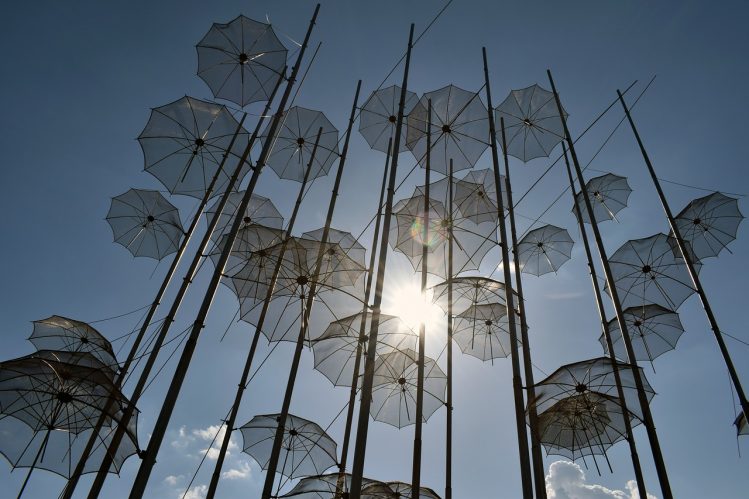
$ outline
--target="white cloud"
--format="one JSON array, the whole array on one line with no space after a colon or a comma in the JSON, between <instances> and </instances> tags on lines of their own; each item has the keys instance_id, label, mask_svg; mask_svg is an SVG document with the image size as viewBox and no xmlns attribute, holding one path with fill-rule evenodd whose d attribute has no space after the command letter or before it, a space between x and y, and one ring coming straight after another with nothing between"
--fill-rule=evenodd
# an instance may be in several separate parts
<instances>
[{"instance_id":1,"label":"white cloud","mask_svg":"<svg viewBox=\"0 0 749 499\"><path fill-rule=\"evenodd\" d=\"M175 486L179 480L180 481L183 477L183 475L173 476L175 475L168 475L168 476L164 478L164 482L171 486Z\"/></svg>"},{"instance_id":2,"label":"white cloud","mask_svg":"<svg viewBox=\"0 0 749 499\"><path fill-rule=\"evenodd\" d=\"M221 474L221 478L231 480L243 479L247 478L251 476L251 468L248 462L241 462L238 468L232 468L226 471Z\"/></svg>"},{"instance_id":3,"label":"white cloud","mask_svg":"<svg viewBox=\"0 0 749 499\"><path fill-rule=\"evenodd\" d=\"M171 441L171 446L176 449L183 449L187 447L190 443L194 441L194 437L190 436L187 432L185 426L180 426L177 439Z\"/></svg>"},{"instance_id":4,"label":"white cloud","mask_svg":"<svg viewBox=\"0 0 749 499\"><path fill-rule=\"evenodd\" d=\"M184 499L205 499L208 489L208 485L197 485L188 489L184 496ZM181 493L178 497L182 497Z\"/></svg>"},{"instance_id":5,"label":"white cloud","mask_svg":"<svg viewBox=\"0 0 749 499\"><path fill-rule=\"evenodd\" d=\"M572 462L566 461L556 461L549 466L549 473L546 477L546 486L548 499L640 499L635 480L628 481L626 485L626 491L609 489L600 485L588 484L584 473L580 466ZM658 499L654 496L648 494L648 499Z\"/></svg>"},{"instance_id":6,"label":"white cloud","mask_svg":"<svg viewBox=\"0 0 749 499\"><path fill-rule=\"evenodd\" d=\"M205 442L212 442L211 448L204 448L200 450L201 454L207 454L207 459L212 460L216 460L219 454L221 445L225 435L226 429L226 425L212 425L203 429L195 429L191 432L194 437ZM227 456L231 455L231 451L239 448L233 438L230 439L226 454Z\"/></svg>"}]
</instances>

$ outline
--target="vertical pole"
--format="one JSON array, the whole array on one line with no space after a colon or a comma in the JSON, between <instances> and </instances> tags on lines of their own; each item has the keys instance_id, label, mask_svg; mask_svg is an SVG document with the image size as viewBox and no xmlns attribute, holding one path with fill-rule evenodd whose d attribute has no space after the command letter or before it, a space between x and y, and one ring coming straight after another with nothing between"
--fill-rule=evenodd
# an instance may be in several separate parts
<instances>
[{"instance_id":1,"label":"vertical pole","mask_svg":"<svg viewBox=\"0 0 749 499\"><path fill-rule=\"evenodd\" d=\"M445 499L452 499L452 422L453 400L452 360L453 336L453 288L452 284L453 276L453 251L454 247L453 234L454 209L453 204L453 161L451 157L449 165L448 211L449 215L448 236L448 265L447 288L447 386L446 407L447 411L446 418L446 458L445 481Z\"/></svg>"},{"instance_id":2,"label":"vertical pole","mask_svg":"<svg viewBox=\"0 0 749 499\"><path fill-rule=\"evenodd\" d=\"M593 210L583 175L575 150L573 141L569 132L560 99L555 87L551 72L547 69L547 74L552 88L572 160L576 173L579 185L586 205L586 209L590 216L591 225L607 283L615 310L622 337L632 369L633 376L637 390L639 402L643 416L643 422L646 428L660 484L663 499L672 499L673 497L660 445L642 380L632 345L617 288L610 269L608 259L596 219L593 215Z\"/></svg>"},{"instance_id":3,"label":"vertical pole","mask_svg":"<svg viewBox=\"0 0 749 499\"><path fill-rule=\"evenodd\" d=\"M486 49L482 47L483 56L485 83L488 111L490 140L497 199L501 251L509 325L511 351L513 392L514 398L516 428L518 436L518 446L521 470L521 476L524 499L533 499L533 488L527 435L525 421L525 406L523 398L518 349L518 341L516 325L514 300L510 267L510 262L503 202L501 192L501 179L499 171L497 136L491 97ZM504 131L504 124L502 119L500 125Z\"/></svg>"},{"instance_id":4,"label":"vertical pole","mask_svg":"<svg viewBox=\"0 0 749 499\"><path fill-rule=\"evenodd\" d=\"M562 144L565 163L573 202L574 210L580 231L587 258L589 271L601 323L602 330L612 364L619 400L625 422L626 437L629 444L631 458L638 488L639 496L643 498L647 497L645 483L633 433L626 400L624 394L618 363L614 350L599 284L590 246L581 211L576 200L574 182L568 157L566 147ZM589 218L594 215L589 211Z\"/></svg>"},{"instance_id":5,"label":"vertical pole","mask_svg":"<svg viewBox=\"0 0 749 499\"><path fill-rule=\"evenodd\" d=\"M415 419L415 428L413 450L412 477L412 498L419 499L420 485L422 445L423 408L424 388L425 339L426 318L422 317L419 329L417 369L417 389ZM429 227L430 221L429 213L431 205L430 195L431 149L432 103L429 99L428 104L426 139L427 143L426 153L424 199L424 211L423 216L421 274L421 298L426 304L426 294L430 231Z\"/></svg>"},{"instance_id":6,"label":"vertical pole","mask_svg":"<svg viewBox=\"0 0 749 499\"><path fill-rule=\"evenodd\" d=\"M272 119L268 133L268 140L265 141L248 186L241 201L226 242L207 289L202 303L181 355L147 448L130 494L130 498L140 498L143 494L156 460L156 455L161 445L177 399L206 318L222 276L226 262L230 255L242 222L242 215L247 208L261 172L270 153L282 114L289 97L319 10L320 5L317 4L302 46L285 90L278 107L279 111Z\"/></svg>"},{"instance_id":7,"label":"vertical pole","mask_svg":"<svg viewBox=\"0 0 749 499\"><path fill-rule=\"evenodd\" d=\"M519 311L525 380L528 404L528 418L530 430L531 451L536 499L546 499L545 471L538 434L538 416L535 401L535 389L529 341L527 318L524 303L524 297L521 273L519 262L517 234L513 203L505 129L502 123L502 144L505 173L505 185L510 223L510 229L516 288L518 296L518 307Z\"/></svg>"},{"instance_id":8,"label":"vertical pole","mask_svg":"<svg viewBox=\"0 0 749 499\"><path fill-rule=\"evenodd\" d=\"M395 135L392 146L392 154L391 167L382 232L383 236L380 243L379 258L368 344L363 377L360 401L350 495L350 499L360 499L368 429L376 349L386 265L387 260L388 240L391 220L401 138L404 116L405 101L407 93L408 77L413 39L414 25L411 23L407 50L396 124Z\"/></svg>"},{"instance_id":9,"label":"vertical pole","mask_svg":"<svg viewBox=\"0 0 749 499\"><path fill-rule=\"evenodd\" d=\"M718 324L696 270L685 241L677 225L648 155L621 92L617 90L618 96L637 142L659 197L662 206L667 217L671 231L675 238L693 284L697 292L727 368L738 397L743 412L745 416L749 415L749 403L746 396Z\"/></svg>"},{"instance_id":10,"label":"vertical pole","mask_svg":"<svg viewBox=\"0 0 749 499\"><path fill-rule=\"evenodd\" d=\"M51 429L48 429L42 442L28 471L20 489L17 496L17 499L21 499L27 485L33 472L40 457L44 451L48 441L50 435Z\"/></svg>"}]
</instances>

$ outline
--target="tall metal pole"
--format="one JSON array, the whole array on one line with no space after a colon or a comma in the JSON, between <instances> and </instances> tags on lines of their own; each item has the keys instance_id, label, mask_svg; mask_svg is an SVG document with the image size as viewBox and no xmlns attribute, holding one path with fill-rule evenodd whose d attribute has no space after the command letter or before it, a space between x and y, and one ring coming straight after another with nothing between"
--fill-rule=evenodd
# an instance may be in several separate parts
<instances>
[{"instance_id":1,"label":"tall metal pole","mask_svg":"<svg viewBox=\"0 0 749 499\"><path fill-rule=\"evenodd\" d=\"M320 5L317 4L304 40L284 93L278 106L279 111L272 119L268 133L268 140L265 141L248 186L238 208L238 213L234 220L225 245L210 281L200 308L181 355L147 448L130 494L130 498L140 498L143 494L152 470L180 391L199 337L223 273L225 265L230 255L242 222L242 215L246 210L262 170L270 153L283 111L288 100L319 10Z\"/></svg>"},{"instance_id":2,"label":"tall metal pole","mask_svg":"<svg viewBox=\"0 0 749 499\"><path fill-rule=\"evenodd\" d=\"M560 99L555 87L551 72L547 69L547 74L552 88L572 160L576 173L579 185L586 205L586 209L590 216L591 225L604 272L605 277L615 310L622 337L632 369L633 376L637 390L639 403L643 414L643 421L647 432L663 498L668 499L673 498L666 468L648 401L632 345L617 288L610 269L608 259L596 219L593 215L593 210L583 175L575 150L573 141L569 132Z\"/></svg>"},{"instance_id":3,"label":"tall metal pole","mask_svg":"<svg viewBox=\"0 0 749 499\"><path fill-rule=\"evenodd\" d=\"M502 123L502 145L505 173L505 186L507 198L507 208L509 216L516 289L518 296L518 301L525 380L528 404L528 414L531 442L531 453L536 499L546 499L545 470L541 450L538 431L538 416L537 412L533 372L529 342L527 318L524 303L524 297L519 259L517 235L512 193L509 163L507 151L506 136L504 125Z\"/></svg>"},{"instance_id":4,"label":"tall metal pole","mask_svg":"<svg viewBox=\"0 0 749 499\"><path fill-rule=\"evenodd\" d=\"M407 92L408 77L413 39L414 25L411 23L407 50L396 124L395 135L392 146L392 160L382 232L383 236L380 243L379 258L369 337L362 384L351 485L350 499L360 499L365 457L374 370L375 356L380 318L380 310L382 299L388 250L388 240L390 228L402 130L403 124L405 103Z\"/></svg>"},{"instance_id":5,"label":"tall metal pole","mask_svg":"<svg viewBox=\"0 0 749 499\"><path fill-rule=\"evenodd\" d=\"M662 206L667 217L671 231L675 238L680 252L685 263L691 279L699 297L727 368L738 397L744 415L749 417L749 403L734 365L718 324L698 275L684 239L679 229L648 155L621 92L617 90L618 96L637 142L659 197Z\"/></svg>"},{"instance_id":6,"label":"tall metal pole","mask_svg":"<svg viewBox=\"0 0 749 499\"><path fill-rule=\"evenodd\" d=\"M289 411L299 365L304 344L308 331L309 320L314 302L320 270L326 251L330 229L338 195L347 153L361 86L361 80L359 80L357 86L343 148L331 196L313 273L306 297L301 294L300 299L306 300L306 305L303 310L302 321L290 370L281 411L269 461L266 467L267 470L262 498L267 499L271 497L276 471L285 433L285 427Z\"/></svg>"},{"instance_id":7,"label":"tall metal pole","mask_svg":"<svg viewBox=\"0 0 749 499\"><path fill-rule=\"evenodd\" d=\"M449 215L448 236L448 264L447 287L447 363L446 430L446 458L445 481L445 499L452 499L452 422L453 400L453 367L452 363L453 333L453 252L454 248L453 233L454 210L453 203L453 159L451 158L449 164L448 210Z\"/></svg>"},{"instance_id":8,"label":"tall metal pole","mask_svg":"<svg viewBox=\"0 0 749 499\"><path fill-rule=\"evenodd\" d=\"M514 300L508 246L508 242L501 189L501 180L499 168L497 137L491 96L486 49L482 48L489 123L490 142L497 198L501 253L509 324L511 360L512 364L512 378L515 412L515 419L518 438L518 446L521 470L521 479L524 499L533 499L533 486L525 421L525 410L520 373L520 366ZM499 124L504 131L504 123L502 118Z\"/></svg>"},{"instance_id":9,"label":"tall metal pole","mask_svg":"<svg viewBox=\"0 0 749 499\"><path fill-rule=\"evenodd\" d=\"M566 147L562 144L565 163L577 222L580 230L587 259L590 277L600 318L602 331L606 342L613 369L616 386L621 408L624 416L626 435L630 450L631 457L638 488L639 496L643 498L647 497L645 483L633 433L626 400L624 393L619 369L608 324L605 309L587 233L580 208L577 203L575 193L576 192L570 164L568 159ZM594 215L589 211L589 218Z\"/></svg>"},{"instance_id":10,"label":"tall metal pole","mask_svg":"<svg viewBox=\"0 0 749 499\"><path fill-rule=\"evenodd\" d=\"M420 490L423 413L425 348L426 318L422 316L419 328L417 368L417 390L415 416L415 428L413 450L412 475L412 497L418 499ZM421 281L421 299L426 303L426 292L428 271L429 241L429 235L430 186L431 162L431 140L432 106L431 98L428 102L426 141L427 141L425 170L424 205L422 240Z\"/></svg>"}]
</instances>

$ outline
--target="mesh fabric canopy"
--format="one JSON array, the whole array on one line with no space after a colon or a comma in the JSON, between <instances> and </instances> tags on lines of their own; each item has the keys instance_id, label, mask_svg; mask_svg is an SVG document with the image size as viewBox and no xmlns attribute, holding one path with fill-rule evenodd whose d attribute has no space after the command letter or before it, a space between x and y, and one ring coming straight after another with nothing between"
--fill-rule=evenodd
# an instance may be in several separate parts
<instances>
[{"instance_id":1,"label":"mesh fabric canopy","mask_svg":"<svg viewBox=\"0 0 749 499\"><path fill-rule=\"evenodd\" d=\"M635 355L635 361L652 361L662 354L675 348L678 341L684 330L677 313L657 305L645 305L631 307L623 311L623 313ZM617 319L613 319L608 324L609 333L613 344L615 356L620 359L628 359ZM608 351L605 339L602 335L599 339L607 355Z\"/></svg>"},{"instance_id":2,"label":"mesh fabric canopy","mask_svg":"<svg viewBox=\"0 0 749 499\"><path fill-rule=\"evenodd\" d=\"M507 146L507 154L526 162L537 157L548 157L553 149L564 137L563 127L553 93L546 90L535 84L524 89L512 90L509 96L495 108L497 133L501 135L500 124L500 118L504 119L505 131Z\"/></svg>"},{"instance_id":3,"label":"mesh fabric canopy","mask_svg":"<svg viewBox=\"0 0 749 499\"><path fill-rule=\"evenodd\" d=\"M593 210L595 220L598 222L615 219L617 213L627 206L627 201L632 191L625 177L608 173L601 176L592 178L586 183L586 187ZM590 219L582 192L578 192L575 197L575 203L580 212L585 223L590 223Z\"/></svg>"},{"instance_id":4,"label":"mesh fabric canopy","mask_svg":"<svg viewBox=\"0 0 749 499\"><path fill-rule=\"evenodd\" d=\"M206 82L215 97L228 100L242 106L255 102L268 100L279 77L284 73L287 51L274 32L270 24L261 23L241 15L228 23L214 23L202 40L197 44L198 64L197 75Z\"/></svg>"},{"instance_id":5,"label":"mesh fabric canopy","mask_svg":"<svg viewBox=\"0 0 749 499\"><path fill-rule=\"evenodd\" d=\"M683 238L689 243L694 254L698 260L709 257L717 256L729 243L735 239L739 225L743 218L738 206L738 200L724 195L718 191L709 195L691 201L676 217L676 224Z\"/></svg>"},{"instance_id":6,"label":"mesh fabric canopy","mask_svg":"<svg viewBox=\"0 0 749 499\"><path fill-rule=\"evenodd\" d=\"M143 151L146 171L153 175L173 194L182 194L202 199L220 165L239 126L238 122L224 106L186 96L169 104L153 109L147 124L137 139ZM232 146L226 163L220 173L211 195L216 195L224 191L248 143L248 133L241 129ZM245 163L239 181L249 170L249 165Z\"/></svg>"},{"instance_id":7,"label":"mesh fabric canopy","mask_svg":"<svg viewBox=\"0 0 749 499\"><path fill-rule=\"evenodd\" d=\"M283 230L271 228L261 225L251 223L240 228L238 232L229 258L226 263L224 270L225 275L231 276L246 266L258 267L258 271L264 270L272 273L273 261L266 250L282 241L285 234ZM263 299L265 295L258 295L258 287L252 284L264 284L260 282L238 282L230 279L227 284L233 289L239 298ZM223 250L229 239L229 234L224 234L209 255L214 264L218 263ZM243 285L239 288L237 284Z\"/></svg>"},{"instance_id":8,"label":"mesh fabric canopy","mask_svg":"<svg viewBox=\"0 0 749 499\"><path fill-rule=\"evenodd\" d=\"M390 499L413 499L414 497L412 486L407 483L397 481L387 482L387 484L392 491L390 495L376 496ZM420 487L418 497L426 499L440 499L440 496L436 492L429 488L425 487Z\"/></svg>"},{"instance_id":9,"label":"mesh fabric canopy","mask_svg":"<svg viewBox=\"0 0 749 499\"><path fill-rule=\"evenodd\" d=\"M566 230L552 225L546 225L528 232L517 244L519 266L522 272L538 276L551 272L556 272L571 256L571 251L574 243Z\"/></svg>"},{"instance_id":10,"label":"mesh fabric canopy","mask_svg":"<svg viewBox=\"0 0 749 499\"><path fill-rule=\"evenodd\" d=\"M281 468L275 471L287 477L292 478L320 474L336 464L337 446L334 440L318 425L311 421L289 414L286 419L279 463L283 463ZM257 415L249 422L240 428L243 439L243 451L253 457L263 470L267 469L280 416L279 414Z\"/></svg>"},{"instance_id":11,"label":"mesh fabric canopy","mask_svg":"<svg viewBox=\"0 0 749 499\"><path fill-rule=\"evenodd\" d=\"M431 151L430 166L432 170L448 175L450 160L453 159L453 168L455 172L473 167L489 144L489 135L487 111L478 94L461 89L453 85L449 85L438 90L425 93L408 115L407 123L408 127L406 144L422 167L426 167L427 131L431 133ZM432 105L431 128L428 122L428 104L430 100Z\"/></svg>"},{"instance_id":12,"label":"mesh fabric canopy","mask_svg":"<svg viewBox=\"0 0 749 499\"><path fill-rule=\"evenodd\" d=\"M511 344L509 336L509 322L506 306L498 303L472 305L463 312L455 316L453 327L453 339L458 345L462 352L484 361L507 357L511 351Z\"/></svg>"},{"instance_id":13,"label":"mesh fabric canopy","mask_svg":"<svg viewBox=\"0 0 749 499\"><path fill-rule=\"evenodd\" d=\"M401 88L396 85L374 91L361 108L359 131L372 149L386 153L390 139L394 138L401 92ZM404 117L409 114L418 101L418 97L415 93L407 91L404 110ZM398 153L407 150L406 140L407 128L404 124L401 133L400 149Z\"/></svg>"},{"instance_id":14,"label":"mesh fabric canopy","mask_svg":"<svg viewBox=\"0 0 749 499\"><path fill-rule=\"evenodd\" d=\"M478 277L469 276L465 277L452 278L453 299L453 313L458 314L466 310L473 305L480 304L499 303L506 306L506 291L504 283L491 279L483 277ZM446 281L436 285L432 288L433 292L432 301L447 313L448 306L448 282ZM515 300L519 299L516 293L513 291Z\"/></svg>"},{"instance_id":15,"label":"mesh fabric canopy","mask_svg":"<svg viewBox=\"0 0 749 499\"><path fill-rule=\"evenodd\" d=\"M266 162L281 179L287 179L301 182L304 178L308 163L312 160L308 182L327 174L333 163L338 157L338 131L322 112L295 106L285 112L275 137L270 140L268 136L271 124L266 128L261 137L263 141L272 140L273 144L271 152ZM322 131L313 159L312 154L320 127Z\"/></svg>"},{"instance_id":16,"label":"mesh fabric canopy","mask_svg":"<svg viewBox=\"0 0 749 499\"><path fill-rule=\"evenodd\" d=\"M177 208L168 201L157 191L137 189L131 189L126 192L113 198L106 219L113 233L114 241L122 245L134 256L143 256L159 260L168 255L177 251L181 240L184 233Z\"/></svg>"},{"instance_id":17,"label":"mesh fabric canopy","mask_svg":"<svg viewBox=\"0 0 749 499\"><path fill-rule=\"evenodd\" d=\"M256 224L275 229L281 229L283 226L283 217L270 199L253 193L244 214L242 214L243 223L242 227L252 224ZM237 214L238 209L244 196L246 191L239 191L230 193L212 235L212 240L215 242L228 232ZM206 210L206 218L209 223L214 216L219 202L218 200Z\"/></svg>"},{"instance_id":18,"label":"mesh fabric canopy","mask_svg":"<svg viewBox=\"0 0 749 499\"><path fill-rule=\"evenodd\" d=\"M38 350L61 351L89 353L112 371L116 371L118 367L114 352L110 343L106 338L89 324L57 315L53 315L45 319L34 321L32 334L28 339Z\"/></svg>"},{"instance_id":19,"label":"mesh fabric canopy","mask_svg":"<svg viewBox=\"0 0 749 499\"><path fill-rule=\"evenodd\" d=\"M489 169L482 169L468 172L463 178L454 182L453 201L454 206L459 216L474 223L479 224L490 221L496 227L498 222L497 194L493 171ZM508 206L507 194L504 188L505 176L500 177L503 206L506 210Z\"/></svg>"},{"instance_id":20,"label":"mesh fabric canopy","mask_svg":"<svg viewBox=\"0 0 749 499\"><path fill-rule=\"evenodd\" d=\"M347 473L330 473L328 474L320 475L303 478L295 485L293 489L280 497L284 498L289 497L293 497L297 499L347 499L350 488L351 480L351 475ZM376 499L385 496L379 495L391 491L387 484L366 478L362 476L362 482L361 499ZM342 490L336 490L339 486Z\"/></svg>"}]
</instances>

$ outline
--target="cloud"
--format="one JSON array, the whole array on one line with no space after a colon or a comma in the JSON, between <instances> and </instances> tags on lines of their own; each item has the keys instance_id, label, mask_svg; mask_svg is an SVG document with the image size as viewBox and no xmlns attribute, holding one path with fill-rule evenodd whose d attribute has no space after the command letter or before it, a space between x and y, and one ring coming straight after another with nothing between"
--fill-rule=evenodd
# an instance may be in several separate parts
<instances>
[{"instance_id":1,"label":"cloud","mask_svg":"<svg viewBox=\"0 0 749 499\"><path fill-rule=\"evenodd\" d=\"M226 471L221 474L221 478L229 480L234 480L243 479L247 478L251 476L251 468L248 462L241 462L238 468L232 468Z\"/></svg>"},{"instance_id":2,"label":"cloud","mask_svg":"<svg viewBox=\"0 0 749 499\"><path fill-rule=\"evenodd\" d=\"M185 476L181 475L176 476L172 475L168 475L168 476L164 478L164 482L171 486L175 486L179 480L180 481Z\"/></svg>"},{"instance_id":3,"label":"cloud","mask_svg":"<svg viewBox=\"0 0 749 499\"><path fill-rule=\"evenodd\" d=\"M188 489L184 495L184 499L205 499L208 489L208 485L197 485ZM178 497L182 497L181 493Z\"/></svg>"},{"instance_id":4,"label":"cloud","mask_svg":"<svg viewBox=\"0 0 749 499\"><path fill-rule=\"evenodd\" d=\"M626 483L626 491L609 489L600 485L586 483L586 477L579 465L568 461L556 461L550 465L548 474L546 478L546 486L548 499L640 499L635 480L631 480ZM658 499L654 496L648 494L648 499Z\"/></svg>"},{"instance_id":5,"label":"cloud","mask_svg":"<svg viewBox=\"0 0 749 499\"><path fill-rule=\"evenodd\" d=\"M212 460L216 460L219 456L221 444L224 438L226 431L226 424L220 425L212 425L203 429L195 429L191 432L193 437L205 442L212 442L211 446L200 450L201 454L206 454L207 459ZM226 454L227 456L231 455L231 451L237 449L238 446L232 437L232 439L230 439Z\"/></svg>"}]
</instances>

